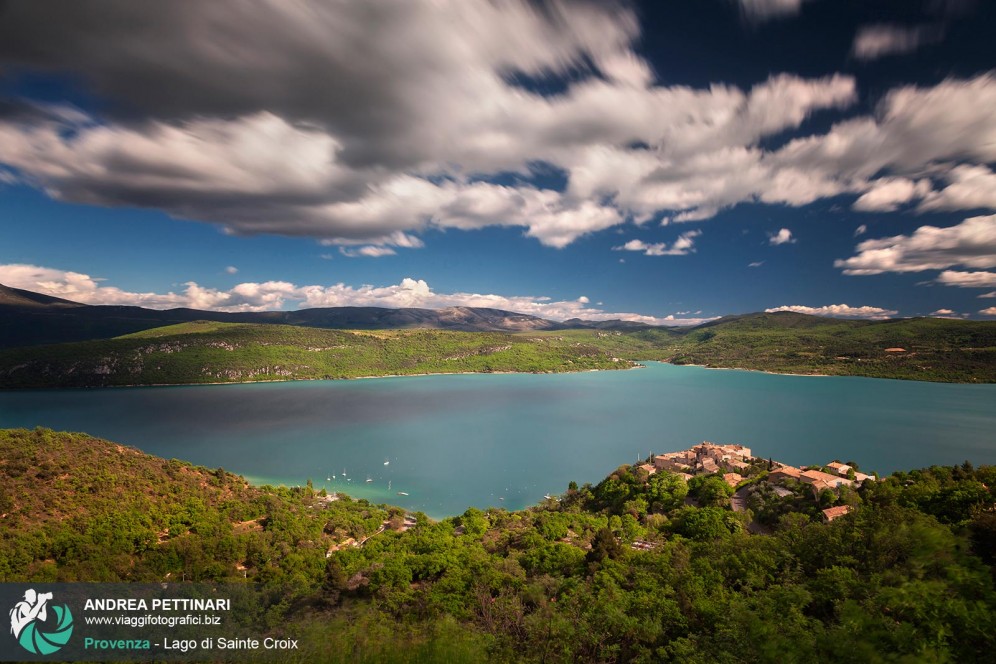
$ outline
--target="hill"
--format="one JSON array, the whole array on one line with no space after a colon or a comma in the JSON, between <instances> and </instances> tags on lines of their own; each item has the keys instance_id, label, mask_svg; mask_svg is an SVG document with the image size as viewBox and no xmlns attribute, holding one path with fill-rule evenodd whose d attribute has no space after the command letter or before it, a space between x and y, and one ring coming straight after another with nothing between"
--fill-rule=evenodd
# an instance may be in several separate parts
<instances>
[{"instance_id":1,"label":"hill","mask_svg":"<svg viewBox=\"0 0 996 664\"><path fill-rule=\"evenodd\" d=\"M0 348L27 346L111 338L152 328L193 321L288 325L334 329L372 330L377 329L432 329L487 332L515 332L570 329L634 329L650 327L645 324L619 320L605 321L572 320L560 323L529 315L492 308L468 307L453 307L438 309L412 308L348 307L314 308L291 311L244 312L231 313L182 308L159 310L134 306L86 305L29 291L0 286Z\"/></svg>"},{"instance_id":2,"label":"hill","mask_svg":"<svg viewBox=\"0 0 996 664\"><path fill-rule=\"evenodd\" d=\"M752 369L786 373L860 376L954 382L996 382L996 322L924 318L865 321L832 319L785 312L728 317L687 330L667 360L677 364L694 364L715 367Z\"/></svg>"},{"instance_id":3,"label":"hill","mask_svg":"<svg viewBox=\"0 0 996 664\"><path fill-rule=\"evenodd\" d=\"M332 379L390 375L467 372L553 372L628 368L631 363L612 358L594 345L557 337L537 337L496 332L462 332L427 329L348 331L270 324L265 325L202 321L155 328L112 339L0 350L0 385L7 388L70 387L207 383L302 379Z\"/></svg>"},{"instance_id":4,"label":"hill","mask_svg":"<svg viewBox=\"0 0 996 664\"><path fill-rule=\"evenodd\" d=\"M439 522L340 496L334 501L308 488L251 487L239 476L158 458L90 436L39 430L0 430L0 581L160 581L164 578L252 583L259 591L259 631L290 635L302 642L298 662L712 662L989 661L996 644L996 595L993 545L996 541L996 467L937 467L903 473L816 500L808 487L792 485L784 497L766 489L767 463L752 466L743 484L750 512L731 511L728 486L716 475L686 481L677 475L622 465L597 485L570 486L560 498L521 512L473 509ZM851 513L825 524L818 512L825 502L850 505ZM770 523L770 534L751 534L745 527L753 515Z\"/></svg>"}]
</instances>

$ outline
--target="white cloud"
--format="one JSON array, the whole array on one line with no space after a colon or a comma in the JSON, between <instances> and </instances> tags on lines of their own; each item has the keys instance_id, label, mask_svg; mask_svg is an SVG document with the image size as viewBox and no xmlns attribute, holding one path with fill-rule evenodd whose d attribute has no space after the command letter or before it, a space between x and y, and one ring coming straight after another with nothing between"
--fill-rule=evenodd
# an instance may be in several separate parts
<instances>
[{"instance_id":1,"label":"white cloud","mask_svg":"<svg viewBox=\"0 0 996 664\"><path fill-rule=\"evenodd\" d=\"M718 319L718 316L710 317L687 317L680 313L677 315L669 315L661 319L661 325L680 327L687 327L699 325ZM700 311L694 313L701 313Z\"/></svg>"},{"instance_id":2,"label":"white cloud","mask_svg":"<svg viewBox=\"0 0 996 664\"><path fill-rule=\"evenodd\" d=\"M793 238L790 230L786 228L782 228L776 233L769 233L769 244L776 246L789 243L795 243L796 239Z\"/></svg>"},{"instance_id":3,"label":"white cloud","mask_svg":"<svg viewBox=\"0 0 996 664\"><path fill-rule=\"evenodd\" d=\"M757 22L797 15L801 11L801 7L804 0L738 0L742 12L749 19Z\"/></svg>"},{"instance_id":4,"label":"white cloud","mask_svg":"<svg viewBox=\"0 0 996 664\"><path fill-rule=\"evenodd\" d=\"M996 298L996 291L991 292L979 295L978 298L980 298L991 299Z\"/></svg>"},{"instance_id":5,"label":"white cloud","mask_svg":"<svg viewBox=\"0 0 996 664\"><path fill-rule=\"evenodd\" d=\"M986 166L958 165L942 175L949 184L939 191L926 195L919 207L920 211L941 210L952 210L981 208L996 209L996 175Z\"/></svg>"},{"instance_id":6,"label":"white cloud","mask_svg":"<svg viewBox=\"0 0 996 664\"><path fill-rule=\"evenodd\" d=\"M588 297L584 296L580 296L577 300L578 303L583 304L588 304L590 301Z\"/></svg>"},{"instance_id":7,"label":"white cloud","mask_svg":"<svg viewBox=\"0 0 996 664\"><path fill-rule=\"evenodd\" d=\"M759 267L763 265L765 261L759 261L755 262L748 263L748 267L754 268Z\"/></svg>"},{"instance_id":8,"label":"white cloud","mask_svg":"<svg viewBox=\"0 0 996 664\"><path fill-rule=\"evenodd\" d=\"M395 3L386 0L314 6L263 0L250 6L160 3L140 11L130 2L70 3L55 23L31 2L5 13L0 36L37 31L47 47L38 50L31 39L8 40L7 48L21 67L75 74L109 100L100 118L67 108L51 108L32 120L0 119L3 172L58 199L89 204L160 209L175 217L219 224L238 234L269 233L320 238L338 246L410 248L395 238L414 238L428 229L516 228L547 246L561 248L590 233L663 215L670 221L702 221L743 201L799 206L848 192L860 196L858 207L882 210L923 197L923 208L993 207L985 176L996 152L996 78L990 73L922 88L907 86L889 91L872 115L852 117L824 132L795 139L779 149L767 150L764 139L803 130L807 119L824 110L846 111L859 101L855 78L840 74L811 79L777 73L745 90L722 82L699 88L661 85L635 48L641 37L637 12L614 3L544 3L461 0ZM538 164L564 172L566 192L488 183L499 174L535 175ZM756 20L799 13L804 0L739 0L744 14ZM512 82L518 77L565 80L563 92L544 96ZM922 190L928 178L949 185L936 194Z\"/></svg>"},{"instance_id":9,"label":"white cloud","mask_svg":"<svg viewBox=\"0 0 996 664\"><path fill-rule=\"evenodd\" d=\"M876 211L885 212L894 211L901 205L917 198L921 198L931 192L931 184L929 180L914 181L904 178L882 178L873 182L868 191L858 198L852 208L861 211Z\"/></svg>"},{"instance_id":10,"label":"white cloud","mask_svg":"<svg viewBox=\"0 0 996 664\"><path fill-rule=\"evenodd\" d=\"M318 307L358 306L443 308L460 306L495 308L528 314L558 321L574 318L593 320L625 320L657 325L693 325L708 319L687 319L670 316L660 317L630 312L613 312L590 306L586 296L575 300L556 301L546 296L510 296L461 292L437 293L423 280L404 278L397 284L379 287L370 285L352 286L341 283L328 286L316 285L297 285L283 281L251 282L241 283L227 290L203 287L194 282L186 282L182 291L162 294L129 292L116 287L103 285L102 280L86 274L24 264L0 264L0 283L89 304L133 305L156 309L186 307L216 311L245 312Z\"/></svg>"},{"instance_id":11,"label":"white cloud","mask_svg":"<svg viewBox=\"0 0 996 664\"><path fill-rule=\"evenodd\" d=\"M913 272L957 266L980 268L996 268L996 215L969 217L956 226L945 228L930 226L921 226L913 234L866 240L856 246L857 255L847 259L839 259L834 262L835 267L842 268L847 275L870 275L888 272Z\"/></svg>"},{"instance_id":12,"label":"white cloud","mask_svg":"<svg viewBox=\"0 0 996 664\"><path fill-rule=\"evenodd\" d=\"M641 252L647 256L683 256L695 252L694 239L703 233L698 230L693 230L681 234L669 248L665 242L648 244L638 239L633 239L620 246L612 247L617 251L632 251Z\"/></svg>"},{"instance_id":13,"label":"white cloud","mask_svg":"<svg viewBox=\"0 0 996 664\"><path fill-rule=\"evenodd\" d=\"M236 274L239 271L237 267L233 266L228 266L225 268L225 272L232 275Z\"/></svg>"},{"instance_id":14,"label":"white cloud","mask_svg":"<svg viewBox=\"0 0 996 664\"><path fill-rule=\"evenodd\" d=\"M857 237L866 233L868 229L867 225L863 224L857 227L854 232L854 237Z\"/></svg>"},{"instance_id":15,"label":"white cloud","mask_svg":"<svg viewBox=\"0 0 996 664\"><path fill-rule=\"evenodd\" d=\"M860 306L856 307L844 304L835 304L818 307L813 307L801 305L788 305L766 309L765 312L771 313L781 311L786 311L821 316L848 318L877 319L886 319L897 314L898 311L868 306Z\"/></svg>"},{"instance_id":16,"label":"white cloud","mask_svg":"<svg viewBox=\"0 0 996 664\"><path fill-rule=\"evenodd\" d=\"M895 55L911 53L923 45L938 42L943 38L943 31L939 26L925 25L906 27L888 24L878 24L862 26L856 34L851 51L853 57L863 60L873 60L888 55Z\"/></svg>"},{"instance_id":17,"label":"white cloud","mask_svg":"<svg viewBox=\"0 0 996 664\"><path fill-rule=\"evenodd\" d=\"M396 251L389 247L368 245L356 249L352 249L345 247L340 247L340 253L345 256L350 257L367 257L376 258L396 255Z\"/></svg>"},{"instance_id":18,"label":"white cloud","mask_svg":"<svg viewBox=\"0 0 996 664\"><path fill-rule=\"evenodd\" d=\"M996 272L976 271L959 271L945 270L939 274L936 280L940 284L965 288L987 288L996 287Z\"/></svg>"},{"instance_id":19,"label":"white cloud","mask_svg":"<svg viewBox=\"0 0 996 664\"><path fill-rule=\"evenodd\" d=\"M990 307L979 311L979 313L984 315L991 316L996 316L996 307Z\"/></svg>"},{"instance_id":20,"label":"white cloud","mask_svg":"<svg viewBox=\"0 0 996 664\"><path fill-rule=\"evenodd\" d=\"M929 314L932 316L950 316L956 313L952 310L948 309L939 309Z\"/></svg>"}]
</instances>

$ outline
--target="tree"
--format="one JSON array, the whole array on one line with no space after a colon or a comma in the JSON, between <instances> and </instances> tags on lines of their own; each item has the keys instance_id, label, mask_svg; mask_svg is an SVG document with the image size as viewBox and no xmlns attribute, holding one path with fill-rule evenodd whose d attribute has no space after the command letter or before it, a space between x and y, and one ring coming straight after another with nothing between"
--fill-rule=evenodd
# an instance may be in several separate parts
<instances>
[{"instance_id":1,"label":"tree","mask_svg":"<svg viewBox=\"0 0 996 664\"><path fill-rule=\"evenodd\" d=\"M666 512L676 509L682 505L689 490L688 485L682 477L673 473L662 471L657 473L650 478L647 490L647 499L651 512Z\"/></svg>"}]
</instances>

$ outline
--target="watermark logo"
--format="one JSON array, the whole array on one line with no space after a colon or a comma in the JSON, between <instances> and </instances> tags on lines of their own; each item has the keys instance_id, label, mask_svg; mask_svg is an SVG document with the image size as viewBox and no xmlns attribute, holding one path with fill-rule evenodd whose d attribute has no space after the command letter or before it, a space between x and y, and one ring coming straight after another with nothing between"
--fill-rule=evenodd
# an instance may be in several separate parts
<instances>
[{"instance_id":1,"label":"watermark logo","mask_svg":"<svg viewBox=\"0 0 996 664\"><path fill-rule=\"evenodd\" d=\"M16 604L10 611L11 632L20 645L30 653L44 655L55 653L68 643L73 631L73 616L67 605L48 605L53 599L53 593L37 593L33 588L24 592L24 599ZM55 620L49 621L48 608L50 608Z\"/></svg>"}]
</instances>

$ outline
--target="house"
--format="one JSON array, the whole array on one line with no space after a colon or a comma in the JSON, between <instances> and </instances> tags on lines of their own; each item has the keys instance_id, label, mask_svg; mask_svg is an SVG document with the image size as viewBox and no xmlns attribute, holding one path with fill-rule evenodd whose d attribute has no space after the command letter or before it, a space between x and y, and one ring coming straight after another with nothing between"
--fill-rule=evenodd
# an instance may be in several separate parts
<instances>
[{"instance_id":1,"label":"house","mask_svg":"<svg viewBox=\"0 0 996 664\"><path fill-rule=\"evenodd\" d=\"M729 485L729 486L734 487L744 479L740 474L730 472L723 475L723 481Z\"/></svg>"},{"instance_id":2,"label":"house","mask_svg":"<svg viewBox=\"0 0 996 664\"><path fill-rule=\"evenodd\" d=\"M711 458L703 458L698 466L701 470L707 473L714 473L719 471L719 468L716 462Z\"/></svg>"},{"instance_id":3,"label":"house","mask_svg":"<svg viewBox=\"0 0 996 664\"><path fill-rule=\"evenodd\" d=\"M830 522L851 512L852 511L852 507L848 505L839 506L833 507L822 510L822 513L826 522Z\"/></svg>"},{"instance_id":4,"label":"house","mask_svg":"<svg viewBox=\"0 0 996 664\"><path fill-rule=\"evenodd\" d=\"M638 468L646 471L650 475L654 474L658 471L654 466L648 463L649 464L641 464Z\"/></svg>"},{"instance_id":5,"label":"house","mask_svg":"<svg viewBox=\"0 0 996 664\"><path fill-rule=\"evenodd\" d=\"M847 476L848 472L852 470L852 467L842 463L838 462L831 462L825 465L833 473L835 473L843 477Z\"/></svg>"},{"instance_id":6,"label":"house","mask_svg":"<svg viewBox=\"0 0 996 664\"><path fill-rule=\"evenodd\" d=\"M770 482L775 483L789 479L796 480L800 480L801 471L797 468L790 466L782 466L772 471L768 474L767 479Z\"/></svg>"},{"instance_id":7,"label":"house","mask_svg":"<svg viewBox=\"0 0 996 664\"><path fill-rule=\"evenodd\" d=\"M807 470L801 472L799 479L802 482L808 484L814 484L821 481L831 487L838 487L844 485L853 485L852 481L846 478L814 470Z\"/></svg>"}]
</instances>

